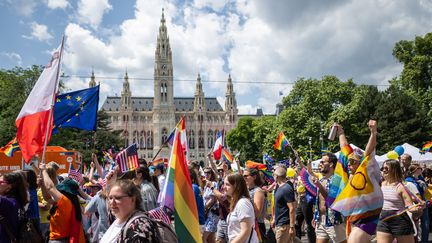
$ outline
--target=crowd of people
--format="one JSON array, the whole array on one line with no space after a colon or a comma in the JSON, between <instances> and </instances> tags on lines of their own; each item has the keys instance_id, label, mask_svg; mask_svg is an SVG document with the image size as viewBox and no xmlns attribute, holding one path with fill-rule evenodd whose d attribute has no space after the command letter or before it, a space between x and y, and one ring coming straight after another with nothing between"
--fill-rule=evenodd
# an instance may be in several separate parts
<instances>
[{"instance_id":1,"label":"crowd of people","mask_svg":"<svg viewBox=\"0 0 432 243\"><path fill-rule=\"evenodd\" d=\"M332 153L323 154L317 171L302 163L288 167L283 164L275 164L271 172L274 181L268 179L259 168L238 166L234 172L229 163L213 161L212 154L208 156L207 167L195 161L189 163L189 173L196 202L202 241L207 243L220 242L296 242L306 235L309 242L369 242L373 240L380 242L428 242L430 213L427 195L431 183L432 169L413 162L409 154L404 154L397 160L387 159L380 167L374 158L377 139L376 121L371 120L368 124L370 135L365 151L350 148L342 126L335 124L341 150L349 148L348 172L351 178L361 165L365 157L369 157L369 164L378 168L367 175L370 180L382 194L378 213L360 218L344 215L328 206L329 192L338 162L338 157ZM164 164L154 165L143 160L136 170L122 174L116 169L105 173L99 163L97 157L93 154L90 172L79 182L58 173L59 166L54 162L46 163L42 161L26 170L7 173L0 176L0 223L0 243L12 242L10 234L19 238L19 224L23 217L29 217L47 241L53 243L70 242L160 242L160 225L154 219L171 227L174 223L172 215L161 208L158 202L158 196L165 183L166 173ZM303 166L307 167L317 191L311 192L297 175L287 175L287 170L294 170L298 173Z\"/></svg>"}]
</instances>

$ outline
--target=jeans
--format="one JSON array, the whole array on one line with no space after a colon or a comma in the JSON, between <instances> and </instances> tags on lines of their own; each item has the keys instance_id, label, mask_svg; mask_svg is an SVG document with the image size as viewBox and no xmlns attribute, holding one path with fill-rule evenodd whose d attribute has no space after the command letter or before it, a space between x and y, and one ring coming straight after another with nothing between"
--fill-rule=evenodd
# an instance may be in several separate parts
<instances>
[{"instance_id":1,"label":"jeans","mask_svg":"<svg viewBox=\"0 0 432 243\"><path fill-rule=\"evenodd\" d=\"M428 206L427 208L426 206L421 217L421 242L424 243L428 243L429 231L429 223L430 225L429 216Z\"/></svg>"},{"instance_id":2,"label":"jeans","mask_svg":"<svg viewBox=\"0 0 432 243\"><path fill-rule=\"evenodd\" d=\"M308 238L309 243L315 243L316 241L316 236L314 227L312 226L313 214L313 201L308 203L305 197L301 197L299 205L297 206L296 213L296 223L295 227L296 231L296 235L300 240L301 238L301 227L303 223L304 220L306 220L307 229L306 230Z\"/></svg>"}]
</instances>

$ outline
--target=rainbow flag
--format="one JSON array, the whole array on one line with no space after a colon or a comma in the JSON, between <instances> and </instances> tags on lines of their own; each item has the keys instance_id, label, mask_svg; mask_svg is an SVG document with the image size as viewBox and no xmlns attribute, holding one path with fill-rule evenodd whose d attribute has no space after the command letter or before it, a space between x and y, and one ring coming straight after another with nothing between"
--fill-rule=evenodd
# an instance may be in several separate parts
<instances>
[{"instance_id":1,"label":"rainbow flag","mask_svg":"<svg viewBox=\"0 0 432 243\"><path fill-rule=\"evenodd\" d=\"M423 145L421 150L425 152L429 152L432 146L432 141L431 141L427 142L427 143Z\"/></svg>"},{"instance_id":2,"label":"rainbow flag","mask_svg":"<svg viewBox=\"0 0 432 243\"><path fill-rule=\"evenodd\" d=\"M13 156L14 152L19 151L20 149L18 142L16 138L16 137L9 142L4 147L0 148L0 151L5 153L6 156L11 157Z\"/></svg>"},{"instance_id":3,"label":"rainbow flag","mask_svg":"<svg viewBox=\"0 0 432 243\"><path fill-rule=\"evenodd\" d=\"M349 144L348 144L342 148L339 154L339 157L334 173L329 189L328 195L326 199L326 204L328 207L332 204L339 194L345 187L345 186L348 182L349 175L348 174L348 157L353 151L353 150Z\"/></svg>"},{"instance_id":4,"label":"rainbow flag","mask_svg":"<svg viewBox=\"0 0 432 243\"><path fill-rule=\"evenodd\" d=\"M301 180L306 189L314 196L316 196L317 192L317 188L315 184L313 182L311 178L311 176L305 168L306 167L302 167L302 168L299 174Z\"/></svg>"},{"instance_id":5,"label":"rainbow flag","mask_svg":"<svg viewBox=\"0 0 432 243\"><path fill-rule=\"evenodd\" d=\"M267 165L261 163L255 162L249 160L245 162L245 167L250 168L255 168L263 172L265 178L269 183L273 183L275 181L272 175L272 171L269 171Z\"/></svg>"},{"instance_id":6,"label":"rainbow flag","mask_svg":"<svg viewBox=\"0 0 432 243\"><path fill-rule=\"evenodd\" d=\"M222 154L222 158L224 159L227 164L232 164L233 162L233 158L232 156L227 149L223 148Z\"/></svg>"},{"instance_id":7,"label":"rainbow flag","mask_svg":"<svg viewBox=\"0 0 432 243\"><path fill-rule=\"evenodd\" d=\"M171 153L170 166L170 173L168 176L168 180L173 184L174 190L173 198L174 200L174 208L175 230L180 242L202 242L202 240L198 218L198 211L196 202L189 173L180 139L180 132L177 131Z\"/></svg>"},{"instance_id":8,"label":"rainbow flag","mask_svg":"<svg viewBox=\"0 0 432 243\"><path fill-rule=\"evenodd\" d=\"M282 131L281 131L278 136L274 145L274 149L276 150L280 150L280 151L284 152L285 148L285 147L289 145L289 141L288 140L285 136Z\"/></svg>"},{"instance_id":9,"label":"rainbow flag","mask_svg":"<svg viewBox=\"0 0 432 243\"><path fill-rule=\"evenodd\" d=\"M348 219L347 227L347 231L349 235L350 223L355 224L356 221L361 220L361 224L355 226L359 227L367 233L371 235L375 234L377 225L383 204L383 194L380 187L380 173L379 166L375 159L369 160L369 156L365 157L345 188L344 187L331 206L332 209L339 212Z\"/></svg>"}]
</instances>

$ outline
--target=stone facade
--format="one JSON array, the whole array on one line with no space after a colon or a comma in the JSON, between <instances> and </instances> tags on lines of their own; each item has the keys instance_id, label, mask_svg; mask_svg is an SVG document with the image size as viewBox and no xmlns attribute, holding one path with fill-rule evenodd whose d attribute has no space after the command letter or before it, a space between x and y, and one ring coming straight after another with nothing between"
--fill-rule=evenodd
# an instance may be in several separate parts
<instances>
[{"instance_id":1,"label":"stone facade","mask_svg":"<svg viewBox=\"0 0 432 243\"><path fill-rule=\"evenodd\" d=\"M116 130L123 130L123 136L126 146L136 142L139 149L139 157L150 161L163 146L157 158L168 158L170 152L168 148L162 145L180 118L184 115L187 129L189 152L189 158L192 160L205 161L206 155L211 151L218 132L222 131L226 132L235 127L238 117L237 105L231 76L228 77L224 110L215 97L205 97L202 87L201 78L199 74L197 78L194 97L173 97L174 90L172 54L163 11L162 13L155 53L154 80L154 97L133 97L130 87L127 72L125 73L121 97L108 97L101 108L111 117L110 127ZM92 74L89 86L96 85L94 74Z\"/></svg>"}]
</instances>

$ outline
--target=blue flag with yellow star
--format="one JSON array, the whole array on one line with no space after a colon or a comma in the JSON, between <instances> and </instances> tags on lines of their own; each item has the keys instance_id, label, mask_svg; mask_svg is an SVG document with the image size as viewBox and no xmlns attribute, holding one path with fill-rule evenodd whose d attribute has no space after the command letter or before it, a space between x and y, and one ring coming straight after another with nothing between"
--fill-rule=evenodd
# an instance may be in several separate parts
<instances>
[{"instance_id":1,"label":"blue flag with yellow star","mask_svg":"<svg viewBox=\"0 0 432 243\"><path fill-rule=\"evenodd\" d=\"M96 131L97 123L97 114L99 99L99 85L94 87L63 94L57 96L54 108L54 124L52 132L57 134L58 128L69 127L91 131Z\"/></svg>"}]
</instances>

